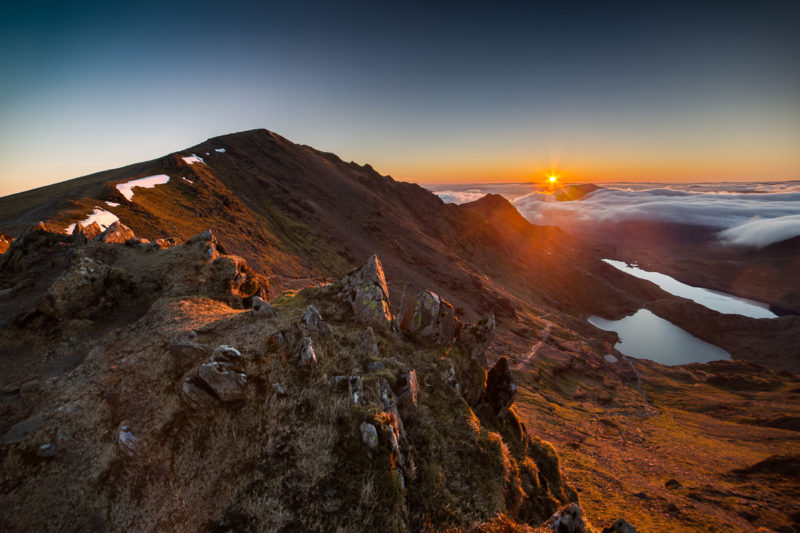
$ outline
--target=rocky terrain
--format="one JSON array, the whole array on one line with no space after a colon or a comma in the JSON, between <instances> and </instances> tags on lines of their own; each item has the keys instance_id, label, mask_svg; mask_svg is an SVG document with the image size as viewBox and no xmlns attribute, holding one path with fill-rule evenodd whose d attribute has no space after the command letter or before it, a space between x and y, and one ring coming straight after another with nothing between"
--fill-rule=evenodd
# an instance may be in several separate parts
<instances>
[{"instance_id":1,"label":"rocky terrain","mask_svg":"<svg viewBox=\"0 0 800 533\"><path fill-rule=\"evenodd\" d=\"M601 262L604 243L529 223L503 198L492 194L465 206L447 205L425 190L262 130L214 138L181 153L0 199L0 315L0 406L2 527L7 530L286 530L582 530L633 531L699 531L798 530L797 477L800 398L796 347L800 317L788 315L772 320L730 318L668 294ZM625 357L612 347L616 336L587 324L587 315L619 316L644 306L734 354L734 362L671 367ZM162 173L169 182L123 195L117 184ZM107 228L79 223L100 206L120 219Z\"/></svg>"}]
</instances>

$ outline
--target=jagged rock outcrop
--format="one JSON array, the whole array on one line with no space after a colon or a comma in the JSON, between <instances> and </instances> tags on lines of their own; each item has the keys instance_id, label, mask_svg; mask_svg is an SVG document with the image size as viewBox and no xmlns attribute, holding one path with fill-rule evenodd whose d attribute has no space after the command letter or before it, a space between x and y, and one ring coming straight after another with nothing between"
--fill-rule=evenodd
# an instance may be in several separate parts
<instances>
[{"instance_id":1,"label":"jagged rock outcrop","mask_svg":"<svg viewBox=\"0 0 800 533\"><path fill-rule=\"evenodd\" d=\"M103 231L97 222L93 222L85 227L78 221L72 231L73 244L82 245L89 241L96 240Z\"/></svg>"},{"instance_id":2,"label":"jagged rock outcrop","mask_svg":"<svg viewBox=\"0 0 800 533\"><path fill-rule=\"evenodd\" d=\"M377 256L373 255L364 265L346 275L338 282L340 287L340 294L351 306L358 320L364 324L379 328L390 328L392 320L390 305L389 294L382 266Z\"/></svg>"},{"instance_id":3,"label":"jagged rock outcrop","mask_svg":"<svg viewBox=\"0 0 800 533\"><path fill-rule=\"evenodd\" d=\"M361 337L361 349L365 355L379 355L379 350L374 332L372 328L368 327L363 333Z\"/></svg>"},{"instance_id":4,"label":"jagged rock outcrop","mask_svg":"<svg viewBox=\"0 0 800 533\"><path fill-rule=\"evenodd\" d=\"M486 360L485 353L486 349L490 344L494 336L496 323L494 315L490 315L475 324L465 324L458 336L458 343L470 356L474 358L483 365L486 366Z\"/></svg>"},{"instance_id":5,"label":"jagged rock outcrop","mask_svg":"<svg viewBox=\"0 0 800 533\"><path fill-rule=\"evenodd\" d=\"M308 332L313 333L322 337L328 337L331 333L331 328L323 319L318 309L313 305L309 305L304 312L302 319L302 325Z\"/></svg>"},{"instance_id":6,"label":"jagged rock outcrop","mask_svg":"<svg viewBox=\"0 0 800 533\"><path fill-rule=\"evenodd\" d=\"M88 257L80 257L73 267L59 278L39 302L37 307L41 312L54 317L64 317L92 305L104 292L106 280L110 270L109 266Z\"/></svg>"},{"instance_id":7,"label":"jagged rock outcrop","mask_svg":"<svg viewBox=\"0 0 800 533\"><path fill-rule=\"evenodd\" d=\"M317 363L317 357L311 339L306 337L301 340L298 356L298 362L300 366L315 366Z\"/></svg>"},{"instance_id":8,"label":"jagged rock outcrop","mask_svg":"<svg viewBox=\"0 0 800 533\"><path fill-rule=\"evenodd\" d=\"M108 244L115 244L124 243L131 239L135 239L136 237L132 229L117 220L110 225L101 233L97 236L95 240Z\"/></svg>"},{"instance_id":9,"label":"jagged rock outcrop","mask_svg":"<svg viewBox=\"0 0 800 533\"><path fill-rule=\"evenodd\" d=\"M491 370L487 373L486 388L484 396L484 400L491 408L493 412L497 417L502 419L506 414L513 401L517 391L517 387L512 378L507 358L503 356L497 362Z\"/></svg>"},{"instance_id":10,"label":"jagged rock outcrop","mask_svg":"<svg viewBox=\"0 0 800 533\"><path fill-rule=\"evenodd\" d=\"M448 345L452 343L461 329L461 325L452 305L439 297L436 293L429 291L423 291L417 297L414 304L410 307L402 321L402 329L413 338L431 341L441 344Z\"/></svg>"},{"instance_id":11,"label":"jagged rock outcrop","mask_svg":"<svg viewBox=\"0 0 800 533\"><path fill-rule=\"evenodd\" d=\"M397 400L397 404L401 415L403 419L409 419L413 418L416 412L419 400L419 388L416 371L412 369L404 373L401 377L401 386Z\"/></svg>"},{"instance_id":12,"label":"jagged rock outcrop","mask_svg":"<svg viewBox=\"0 0 800 533\"><path fill-rule=\"evenodd\" d=\"M1 458L2 476L16 486L1 522L45 531L50 523L91 531L91 505L100 504L113 514L97 517L100 530L120 531L134 520L145 530L196 530L212 524L254 530L317 529L412 531L430 527L468 528L502 515L520 523L541 523L568 499L556 461L528 438L513 415L501 419L471 408L457 392L473 374L482 385L485 371L461 346L444 355L441 344L396 336L383 289L377 283L377 259L367 270L374 274L372 295L386 313L353 315L359 307L334 284L307 289L274 300L274 314L267 321L240 310L267 302L259 295L246 302L246 282L255 278L208 233L179 246L121 246L92 241L75 248L67 235L42 234L40 262L58 257L58 271L43 285L59 295L61 276L81 266L81 257L109 267L101 292L78 311L86 327L99 331L68 379L46 381L48 398L65 398L65 405L47 409L35 425L21 424L37 414L37 407L9 420L12 431ZM90 494L89 503L73 509L72 502L54 495L47 487L62 487L67 494ZM76 322L64 316L47 315L38 319L60 337L62 324ZM32 514L26 506L39 497L53 504ZM363 487L371 487L371 496L360 503ZM381 326L365 324L364 316L376 318ZM335 333L322 338L327 326ZM61 258L51 250L67 250Z\"/></svg>"}]
</instances>

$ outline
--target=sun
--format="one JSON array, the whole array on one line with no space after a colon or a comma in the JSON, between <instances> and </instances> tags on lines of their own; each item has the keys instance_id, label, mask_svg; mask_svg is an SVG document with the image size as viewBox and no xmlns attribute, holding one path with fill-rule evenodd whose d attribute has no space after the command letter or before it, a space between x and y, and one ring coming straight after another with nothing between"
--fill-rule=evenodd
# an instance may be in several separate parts
<instances>
[{"instance_id":1,"label":"sun","mask_svg":"<svg viewBox=\"0 0 800 533\"><path fill-rule=\"evenodd\" d=\"M551 176L549 177L549 181L552 185L553 184L557 181L557 177L555 176Z\"/></svg>"}]
</instances>

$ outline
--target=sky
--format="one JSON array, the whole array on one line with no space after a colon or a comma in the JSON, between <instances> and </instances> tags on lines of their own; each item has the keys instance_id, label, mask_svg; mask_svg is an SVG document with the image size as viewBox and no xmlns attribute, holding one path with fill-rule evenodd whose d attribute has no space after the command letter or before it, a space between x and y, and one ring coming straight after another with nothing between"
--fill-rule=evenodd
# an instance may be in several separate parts
<instances>
[{"instance_id":1,"label":"sky","mask_svg":"<svg viewBox=\"0 0 800 533\"><path fill-rule=\"evenodd\" d=\"M398 179L428 183L539 180L554 172L565 181L648 181L781 180L800 177L800 2L719 0L687 2L360 2L98 2L34 1L3 5L0 26L0 196L164 155L221 134L264 127L291 139L373 167Z\"/></svg>"}]
</instances>

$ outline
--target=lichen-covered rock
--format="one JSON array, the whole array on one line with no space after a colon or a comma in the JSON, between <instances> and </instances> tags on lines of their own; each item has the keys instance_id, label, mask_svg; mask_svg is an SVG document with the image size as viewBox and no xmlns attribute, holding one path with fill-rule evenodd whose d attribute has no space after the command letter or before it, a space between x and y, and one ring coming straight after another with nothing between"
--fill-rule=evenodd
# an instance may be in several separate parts
<instances>
[{"instance_id":1,"label":"lichen-covered rock","mask_svg":"<svg viewBox=\"0 0 800 533\"><path fill-rule=\"evenodd\" d=\"M503 355L494 366L487 374L486 388L484 398L498 418L504 418L515 397L517 391L517 387L512 378L509 367L507 358Z\"/></svg>"},{"instance_id":2,"label":"lichen-covered rock","mask_svg":"<svg viewBox=\"0 0 800 533\"><path fill-rule=\"evenodd\" d=\"M113 243L124 243L130 239L134 239L135 235L132 229L126 226L117 220L96 237L97 241L110 244Z\"/></svg>"},{"instance_id":3,"label":"lichen-covered rock","mask_svg":"<svg viewBox=\"0 0 800 533\"><path fill-rule=\"evenodd\" d=\"M328 337L331 333L331 328L323 319L318 309L313 305L309 305L303 315L302 320L302 324L305 329L322 337Z\"/></svg>"},{"instance_id":4,"label":"lichen-covered rock","mask_svg":"<svg viewBox=\"0 0 800 533\"><path fill-rule=\"evenodd\" d=\"M417 410L419 395L419 388L417 378L416 371L412 369L403 374L401 378L403 382L397 400L398 408L403 419L406 420L413 418Z\"/></svg>"},{"instance_id":5,"label":"lichen-covered rock","mask_svg":"<svg viewBox=\"0 0 800 533\"><path fill-rule=\"evenodd\" d=\"M486 364L485 351L493 339L495 331L495 319L494 315L490 315L475 324L466 324L458 335L458 344L462 346L469 355L485 366Z\"/></svg>"},{"instance_id":6,"label":"lichen-covered rock","mask_svg":"<svg viewBox=\"0 0 800 533\"><path fill-rule=\"evenodd\" d=\"M402 329L408 334L416 339L432 341L441 344L447 345L451 344L458 334L461 326L460 322L456 316L454 307L431 291L423 291L417 297L414 303L407 312L402 322Z\"/></svg>"},{"instance_id":7,"label":"lichen-covered rock","mask_svg":"<svg viewBox=\"0 0 800 533\"><path fill-rule=\"evenodd\" d=\"M556 533L590 533L594 530L591 525L584 517L581 507L577 504L571 503L559 510L543 525L542 529L546 530L550 530Z\"/></svg>"},{"instance_id":8,"label":"lichen-covered rock","mask_svg":"<svg viewBox=\"0 0 800 533\"><path fill-rule=\"evenodd\" d=\"M109 266L87 257L81 257L70 270L65 273L58 279L54 283L38 303L37 307L41 312L54 317L62 317L67 316L91 305L103 294L105 281L109 273Z\"/></svg>"},{"instance_id":9,"label":"lichen-covered rock","mask_svg":"<svg viewBox=\"0 0 800 533\"><path fill-rule=\"evenodd\" d=\"M202 364L199 368L198 376L221 401L226 402L240 400L244 399L246 394L247 377L245 374L235 371L230 364L219 362L210 362Z\"/></svg>"},{"instance_id":10,"label":"lichen-covered rock","mask_svg":"<svg viewBox=\"0 0 800 533\"><path fill-rule=\"evenodd\" d=\"M304 337L301 342L298 357L299 366L315 366L317 363L317 358L311 339L307 337Z\"/></svg>"},{"instance_id":11,"label":"lichen-covered rock","mask_svg":"<svg viewBox=\"0 0 800 533\"><path fill-rule=\"evenodd\" d=\"M388 289L386 283L382 266L377 256L373 255L364 265L344 276L339 283L341 287L340 294L351 306L357 318L360 322L374 327L387 328L391 326L392 319Z\"/></svg>"},{"instance_id":12,"label":"lichen-covered rock","mask_svg":"<svg viewBox=\"0 0 800 533\"><path fill-rule=\"evenodd\" d=\"M362 437L362 442L370 448L376 448L378 445L378 435L377 430L373 424L366 422L362 422L360 426Z\"/></svg>"}]
</instances>

